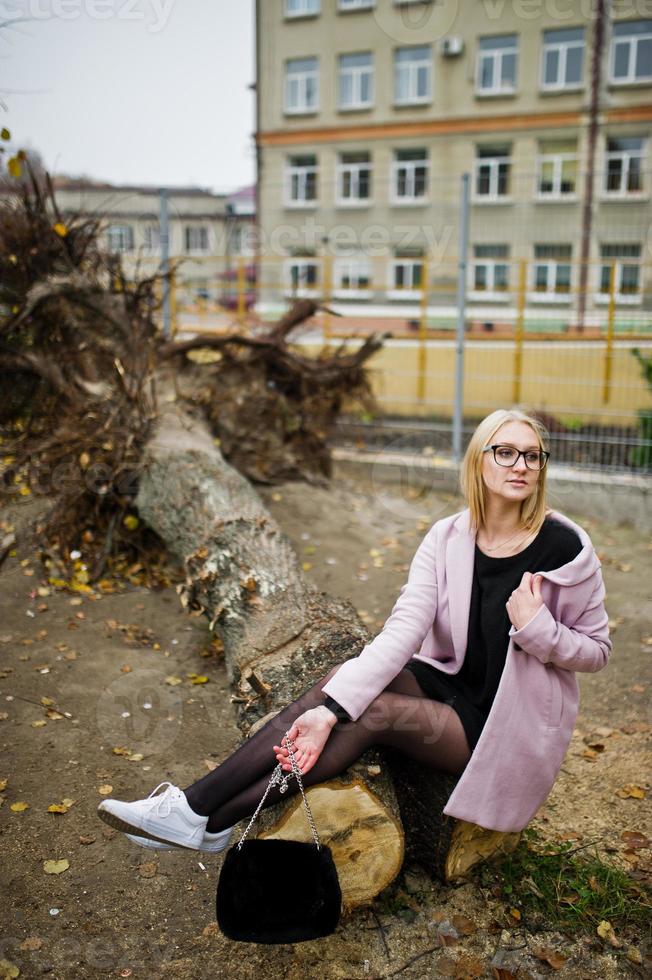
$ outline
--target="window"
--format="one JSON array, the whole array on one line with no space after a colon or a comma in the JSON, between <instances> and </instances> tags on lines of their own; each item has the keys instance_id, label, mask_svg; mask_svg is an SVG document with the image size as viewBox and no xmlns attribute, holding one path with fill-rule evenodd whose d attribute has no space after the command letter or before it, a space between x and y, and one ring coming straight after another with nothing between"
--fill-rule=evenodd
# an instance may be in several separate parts
<instances>
[{"instance_id":1,"label":"window","mask_svg":"<svg viewBox=\"0 0 652 980\"><path fill-rule=\"evenodd\" d=\"M185 252L204 252L208 251L209 244L208 239L208 228L204 226L186 226L184 231L185 239Z\"/></svg>"},{"instance_id":2,"label":"window","mask_svg":"<svg viewBox=\"0 0 652 980\"><path fill-rule=\"evenodd\" d=\"M284 111L288 114L297 114L315 112L318 108L319 88L318 62L316 56L302 59L293 59L286 62L285 87L285 102Z\"/></svg>"},{"instance_id":3,"label":"window","mask_svg":"<svg viewBox=\"0 0 652 980\"><path fill-rule=\"evenodd\" d=\"M478 147L475 165L475 198L499 199L506 197L510 194L510 175L511 167L509 146L496 146Z\"/></svg>"},{"instance_id":4,"label":"window","mask_svg":"<svg viewBox=\"0 0 652 980\"><path fill-rule=\"evenodd\" d=\"M132 251L134 247L134 238L132 226L125 224L112 224L107 229L107 246L110 252L125 252Z\"/></svg>"},{"instance_id":5,"label":"window","mask_svg":"<svg viewBox=\"0 0 652 980\"><path fill-rule=\"evenodd\" d=\"M481 94L508 94L514 92L516 87L517 59L518 55L517 40L517 34L506 35L480 38L480 44L476 72L476 91Z\"/></svg>"},{"instance_id":6,"label":"window","mask_svg":"<svg viewBox=\"0 0 652 980\"><path fill-rule=\"evenodd\" d=\"M599 287L600 299L608 299L610 288L611 269L615 262L615 291L620 299L633 299L638 300L640 296L640 265L641 247L640 243L622 243L618 244L601 244L600 248L602 264L600 268L600 276Z\"/></svg>"},{"instance_id":7,"label":"window","mask_svg":"<svg viewBox=\"0 0 652 980\"><path fill-rule=\"evenodd\" d=\"M483 294L488 293L505 293L509 287L509 266L508 262L509 254L509 246L505 244L476 244L474 248L474 260L472 268L472 290Z\"/></svg>"},{"instance_id":8,"label":"window","mask_svg":"<svg viewBox=\"0 0 652 980\"><path fill-rule=\"evenodd\" d=\"M285 0L285 14L286 18L318 15L320 12L320 0Z\"/></svg>"},{"instance_id":9,"label":"window","mask_svg":"<svg viewBox=\"0 0 652 980\"><path fill-rule=\"evenodd\" d=\"M534 249L535 259L532 278L532 287L536 298L557 297L570 294L571 284L571 266L572 246L568 244L535 244Z\"/></svg>"},{"instance_id":10,"label":"window","mask_svg":"<svg viewBox=\"0 0 652 980\"><path fill-rule=\"evenodd\" d=\"M410 104L428 102L431 98L431 50L429 46L422 46L397 49L394 54L394 70L395 74L394 91L395 104Z\"/></svg>"},{"instance_id":11,"label":"window","mask_svg":"<svg viewBox=\"0 0 652 980\"><path fill-rule=\"evenodd\" d=\"M374 74L372 53L365 53L341 55L339 59L339 109L357 109L370 107L373 103L373 86Z\"/></svg>"},{"instance_id":12,"label":"window","mask_svg":"<svg viewBox=\"0 0 652 980\"><path fill-rule=\"evenodd\" d=\"M559 198L565 196L573 196L576 190L577 174L577 149L576 142L572 140L550 140L541 142L539 149L537 181L537 193L539 197Z\"/></svg>"},{"instance_id":13,"label":"window","mask_svg":"<svg viewBox=\"0 0 652 980\"><path fill-rule=\"evenodd\" d=\"M143 249L147 252L158 252L160 248L160 229L158 225L146 225L143 231Z\"/></svg>"},{"instance_id":14,"label":"window","mask_svg":"<svg viewBox=\"0 0 652 980\"><path fill-rule=\"evenodd\" d=\"M318 295L319 275L319 267L317 261L313 258L295 257L285 261L284 270L286 289L286 294L299 297L313 297Z\"/></svg>"},{"instance_id":15,"label":"window","mask_svg":"<svg viewBox=\"0 0 652 980\"><path fill-rule=\"evenodd\" d=\"M373 8L375 5L375 0L338 0L338 9L342 11L355 10Z\"/></svg>"},{"instance_id":16,"label":"window","mask_svg":"<svg viewBox=\"0 0 652 980\"><path fill-rule=\"evenodd\" d=\"M315 155L306 155L302 156L293 156L289 158L286 174L286 206L314 205L317 199L317 159Z\"/></svg>"},{"instance_id":17,"label":"window","mask_svg":"<svg viewBox=\"0 0 652 980\"><path fill-rule=\"evenodd\" d=\"M395 158L392 165L392 198L394 203L422 202L427 196L429 164L427 150L423 149L395 150Z\"/></svg>"},{"instance_id":18,"label":"window","mask_svg":"<svg viewBox=\"0 0 652 980\"><path fill-rule=\"evenodd\" d=\"M388 297L392 299L405 300L412 300L420 298L423 279L423 252L420 248L397 250L396 257L392 260L390 268L390 287L388 291Z\"/></svg>"},{"instance_id":19,"label":"window","mask_svg":"<svg viewBox=\"0 0 652 980\"><path fill-rule=\"evenodd\" d=\"M371 266L368 258L364 256L356 256L349 258L336 258L334 266L335 295L345 299L366 298L371 294Z\"/></svg>"},{"instance_id":20,"label":"window","mask_svg":"<svg viewBox=\"0 0 652 980\"><path fill-rule=\"evenodd\" d=\"M605 190L608 194L621 195L642 191L643 138L633 138L607 138Z\"/></svg>"},{"instance_id":21,"label":"window","mask_svg":"<svg viewBox=\"0 0 652 980\"><path fill-rule=\"evenodd\" d=\"M583 68L584 38L584 27L544 30L542 60L541 87L546 90L557 90L581 85Z\"/></svg>"},{"instance_id":22,"label":"window","mask_svg":"<svg viewBox=\"0 0 652 980\"><path fill-rule=\"evenodd\" d=\"M342 206L353 206L370 203L372 190L372 170L370 154L366 152L350 153L340 153L340 160L337 170L337 203Z\"/></svg>"},{"instance_id":23,"label":"window","mask_svg":"<svg viewBox=\"0 0 652 980\"><path fill-rule=\"evenodd\" d=\"M611 83L623 83L641 81L648 81L652 79L652 20L642 20L638 21L618 22L613 25L613 31L611 47Z\"/></svg>"}]
</instances>

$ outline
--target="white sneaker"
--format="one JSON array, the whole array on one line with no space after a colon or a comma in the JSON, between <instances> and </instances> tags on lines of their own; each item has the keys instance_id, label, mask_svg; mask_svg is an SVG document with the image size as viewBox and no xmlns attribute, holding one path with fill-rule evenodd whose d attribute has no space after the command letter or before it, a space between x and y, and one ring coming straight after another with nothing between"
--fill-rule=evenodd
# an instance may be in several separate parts
<instances>
[{"instance_id":1,"label":"white sneaker","mask_svg":"<svg viewBox=\"0 0 652 980\"><path fill-rule=\"evenodd\" d=\"M189 849L198 849L203 840L208 818L194 812L188 803L184 792L166 780L158 785L146 799L131 802L127 802L111 799L103 800L98 806L98 817L111 826L126 833L137 831L140 836L159 842L170 843ZM158 796L153 795L163 786L167 786L166 790Z\"/></svg>"},{"instance_id":2,"label":"white sneaker","mask_svg":"<svg viewBox=\"0 0 652 980\"><path fill-rule=\"evenodd\" d=\"M202 842L197 847L198 850L207 852L218 853L225 849L228 845L232 835L234 827L230 827L220 832L214 833L205 832ZM129 840L145 848L158 849L166 849L173 850L177 845L157 841L147 838L127 833L126 836Z\"/></svg>"}]
</instances>

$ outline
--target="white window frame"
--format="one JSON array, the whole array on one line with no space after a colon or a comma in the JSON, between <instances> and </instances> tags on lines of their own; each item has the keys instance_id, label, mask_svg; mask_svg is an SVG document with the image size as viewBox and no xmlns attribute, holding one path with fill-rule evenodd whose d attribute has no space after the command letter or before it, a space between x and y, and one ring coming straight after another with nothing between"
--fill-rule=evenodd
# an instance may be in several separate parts
<instances>
[{"instance_id":1,"label":"white window frame","mask_svg":"<svg viewBox=\"0 0 652 980\"><path fill-rule=\"evenodd\" d=\"M134 237L133 228L129 223L114 222L108 226L106 231L107 249L113 253L124 253L134 251Z\"/></svg>"},{"instance_id":2,"label":"white window frame","mask_svg":"<svg viewBox=\"0 0 652 980\"><path fill-rule=\"evenodd\" d=\"M376 4L375 0L338 0L338 11L345 12L369 9L375 8Z\"/></svg>"},{"instance_id":3,"label":"white window frame","mask_svg":"<svg viewBox=\"0 0 652 980\"><path fill-rule=\"evenodd\" d=\"M405 46L394 49L394 105L399 106L425 104L432 102L432 50L430 45L421 45L417 46ZM412 61L398 61L399 52L422 49L423 47L428 51L427 57L416 58ZM399 89L398 80L400 72L407 72L408 78L408 95L404 98L399 98L398 93ZM426 91L424 95L418 95L418 85L419 71L425 67L427 73Z\"/></svg>"},{"instance_id":4,"label":"white window frame","mask_svg":"<svg viewBox=\"0 0 652 980\"><path fill-rule=\"evenodd\" d=\"M338 61L338 111L351 111L372 108L374 104L374 90L375 84L373 52L356 52L356 54L370 55L370 61L368 65L343 68L342 61L348 54L340 54ZM350 103L342 103L342 80L344 75L349 75L352 80L352 87L353 97ZM369 98L366 102L361 98L363 76L369 76Z\"/></svg>"},{"instance_id":5,"label":"white window frame","mask_svg":"<svg viewBox=\"0 0 652 980\"><path fill-rule=\"evenodd\" d=\"M499 155L492 157L476 157L475 161L473 193L473 200L481 202L493 201L497 201L501 202L511 200L511 154ZM488 193L482 193L477 190L478 176L479 167L490 166L489 180L490 188ZM509 167L507 178L508 189L507 193L503 194L498 193L499 171L500 164L506 162Z\"/></svg>"},{"instance_id":6,"label":"white window frame","mask_svg":"<svg viewBox=\"0 0 652 980\"><path fill-rule=\"evenodd\" d=\"M574 274L571 251L571 255L567 258L533 258L529 270L529 288L527 298L530 303L550 303L571 302L573 295L573 286ZM562 266L569 266L569 282L568 291L557 291L557 269ZM546 267L546 290L536 290L536 272L538 267Z\"/></svg>"},{"instance_id":7,"label":"white window frame","mask_svg":"<svg viewBox=\"0 0 652 980\"><path fill-rule=\"evenodd\" d=\"M641 164L639 169L640 177L643 183L646 142L645 137L641 137L642 143L640 150L621 150L611 151L605 150L604 184L602 193L605 198L624 198L641 197L646 192L643 186L635 190L628 190L627 185L629 177L630 163L632 159L639 159ZM616 158L621 158L622 164L620 185L619 189L608 189L607 184L609 176L609 161Z\"/></svg>"},{"instance_id":8,"label":"white window frame","mask_svg":"<svg viewBox=\"0 0 652 980\"><path fill-rule=\"evenodd\" d=\"M577 168L575 172L575 188L571 191L563 191L561 187L563 174L563 163L567 161L573 161L577 163L578 157L577 153L542 153L537 156L537 167L535 195L538 200L577 200ZM551 191L541 190L541 185L543 165L551 160L553 164L553 187Z\"/></svg>"},{"instance_id":9,"label":"white window frame","mask_svg":"<svg viewBox=\"0 0 652 980\"><path fill-rule=\"evenodd\" d=\"M143 230L143 242L142 249L145 254L158 254L160 251L160 226L157 224L147 224Z\"/></svg>"},{"instance_id":10,"label":"white window frame","mask_svg":"<svg viewBox=\"0 0 652 980\"><path fill-rule=\"evenodd\" d=\"M297 165L290 162L292 158L287 158L285 172L285 196L284 205L288 208L314 208L318 206L319 186L319 166L318 161L314 164L307 165L303 164ZM308 176L311 172L315 174L315 198L310 198L305 196L308 185ZM292 194L294 177L298 178L297 185L300 195L295 198Z\"/></svg>"},{"instance_id":11,"label":"white window frame","mask_svg":"<svg viewBox=\"0 0 652 980\"><path fill-rule=\"evenodd\" d=\"M289 59L285 63L284 88L284 115L304 115L319 112L320 87L319 80L319 63L316 56L308 56L304 58ZM304 69L300 71L290 71L290 64L309 60L315 62L315 67L311 69ZM314 81L314 105L308 101L308 86L310 80ZM296 104L292 104L292 85L297 85L298 98Z\"/></svg>"},{"instance_id":12,"label":"white window frame","mask_svg":"<svg viewBox=\"0 0 652 980\"><path fill-rule=\"evenodd\" d=\"M321 12L321 0L296 0L298 8L297 10L290 10L290 4L291 0L284 0L284 13L285 19L291 19L318 16Z\"/></svg>"},{"instance_id":13,"label":"white window frame","mask_svg":"<svg viewBox=\"0 0 652 980\"><path fill-rule=\"evenodd\" d=\"M369 179L370 191L373 191L373 166L370 158L368 162L345 163L340 160L336 168L336 203L338 207L352 208L359 207L367 207L373 203L373 192L367 197L359 197L360 177L360 171L369 170ZM343 191L344 176L347 172L351 175L351 188L356 192L355 196L345 197Z\"/></svg>"},{"instance_id":14,"label":"white window frame","mask_svg":"<svg viewBox=\"0 0 652 980\"><path fill-rule=\"evenodd\" d=\"M638 76L634 74L636 59L636 51L639 40L647 40L652 39L652 30L645 33L633 33L629 35L622 35L612 34L609 62L609 81L612 86L636 83L644 84L652 80L652 69L648 75ZM615 77L616 47L619 43L629 45L628 60L628 71L626 77Z\"/></svg>"},{"instance_id":15,"label":"white window frame","mask_svg":"<svg viewBox=\"0 0 652 980\"><path fill-rule=\"evenodd\" d=\"M371 297L373 292L372 281L372 266L368 257L356 255L349 257L338 257L334 260L333 275L334 286L333 291L333 296L344 300L353 299L367 299ZM342 280L347 275L354 284L347 287L342 285ZM367 284L361 284L360 280L367 279Z\"/></svg>"},{"instance_id":16,"label":"white window frame","mask_svg":"<svg viewBox=\"0 0 652 980\"><path fill-rule=\"evenodd\" d=\"M512 94L517 91L518 65L518 38L516 35L513 46L493 49L479 49L477 55L476 66L475 95L499 95ZM503 84L500 80L502 73L502 57L509 54L515 54L515 81L513 85ZM481 86L482 72L482 63L485 58L494 59L492 70L492 86L485 88Z\"/></svg>"},{"instance_id":17,"label":"white window frame","mask_svg":"<svg viewBox=\"0 0 652 980\"><path fill-rule=\"evenodd\" d=\"M473 257L470 264L467 292L468 298L473 301L507 301L511 300L510 277L510 261L508 257L501 258L481 257ZM505 266L507 270L507 286L503 289L496 286L496 266ZM487 289L480 289L476 284L476 271L477 267L485 267L487 271Z\"/></svg>"},{"instance_id":18,"label":"white window frame","mask_svg":"<svg viewBox=\"0 0 652 980\"><path fill-rule=\"evenodd\" d=\"M612 262L616 263L615 300L619 305L640 305L642 300L641 281L642 258L640 253L639 256L607 257L601 256L597 269L597 281L594 299L596 304L608 304L610 300L610 293L601 289L602 274L605 267L609 269L610 277ZM635 266L638 270L637 293L621 293L624 266Z\"/></svg>"},{"instance_id":19,"label":"white window frame","mask_svg":"<svg viewBox=\"0 0 652 980\"><path fill-rule=\"evenodd\" d=\"M207 226L199 224L193 225L188 224L184 226L184 254L206 254L209 250L209 230ZM199 244L196 243L198 238ZM193 238L195 242L193 245Z\"/></svg>"},{"instance_id":20,"label":"white window frame","mask_svg":"<svg viewBox=\"0 0 652 980\"><path fill-rule=\"evenodd\" d=\"M289 257L284 260L283 267L283 274L285 297L316 298L321 295L320 283L321 279L321 270L319 261L314 257ZM314 268L316 273L314 285L305 285L307 269ZM295 292L293 287L291 270L295 265L299 270L299 284Z\"/></svg>"},{"instance_id":21,"label":"white window frame","mask_svg":"<svg viewBox=\"0 0 652 980\"><path fill-rule=\"evenodd\" d=\"M390 260L389 267L389 276L388 287L386 295L389 300L412 301L422 299L422 284L415 286L415 268L420 268L420 277L423 277L425 259L421 256L412 257L395 257ZM399 267L409 271L409 283L400 288L396 284L396 271Z\"/></svg>"},{"instance_id":22,"label":"white window frame","mask_svg":"<svg viewBox=\"0 0 652 980\"><path fill-rule=\"evenodd\" d=\"M584 87L585 58L582 56L582 66L580 81L567 83L564 79L566 72L568 49L578 47L584 50L585 44L585 38L581 40L563 40L557 41L543 40L542 45L540 72L540 90L545 91L552 91L577 90ZM556 49L559 53L557 82L545 82L546 53Z\"/></svg>"},{"instance_id":23,"label":"white window frame","mask_svg":"<svg viewBox=\"0 0 652 980\"><path fill-rule=\"evenodd\" d=\"M424 159L414 160L403 160L393 159L391 167L391 188L390 201L392 205L419 205L425 203L429 200L430 180L430 161L427 154ZM401 168L406 168L407 185L412 188L412 194L398 195L398 175ZM416 188L416 168L425 168L424 195L416 195L414 192Z\"/></svg>"}]
</instances>

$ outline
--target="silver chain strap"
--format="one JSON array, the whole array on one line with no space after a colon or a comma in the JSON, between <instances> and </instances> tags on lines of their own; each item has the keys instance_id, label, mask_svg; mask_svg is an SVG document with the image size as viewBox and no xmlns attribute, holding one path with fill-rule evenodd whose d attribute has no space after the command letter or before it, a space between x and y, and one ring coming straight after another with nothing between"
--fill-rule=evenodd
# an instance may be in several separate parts
<instances>
[{"instance_id":1,"label":"silver chain strap","mask_svg":"<svg viewBox=\"0 0 652 980\"><path fill-rule=\"evenodd\" d=\"M292 766L292 772L284 776L280 762L275 768L263 795L242 836L237 845L239 850L246 838L252 825L256 819L272 786L279 784L279 793L285 793L288 788L288 781L293 775L297 779L307 814L314 842L319 850L321 846L313 816L305 794L301 777L301 772L296 761L292 747L295 743L289 737L288 731L285 735L286 743Z\"/></svg>"}]
</instances>

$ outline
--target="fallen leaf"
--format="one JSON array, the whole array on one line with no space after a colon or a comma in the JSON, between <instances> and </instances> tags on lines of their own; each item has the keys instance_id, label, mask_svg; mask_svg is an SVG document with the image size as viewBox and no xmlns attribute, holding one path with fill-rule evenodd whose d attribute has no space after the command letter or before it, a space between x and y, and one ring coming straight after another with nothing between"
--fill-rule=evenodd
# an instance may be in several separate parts
<instances>
[{"instance_id":1,"label":"fallen leaf","mask_svg":"<svg viewBox=\"0 0 652 980\"><path fill-rule=\"evenodd\" d=\"M646 791L642 788L634 784L628 784L615 792L621 798L627 798L644 799L646 795Z\"/></svg>"},{"instance_id":2,"label":"fallen leaf","mask_svg":"<svg viewBox=\"0 0 652 980\"><path fill-rule=\"evenodd\" d=\"M43 862L43 867L46 874L60 874L70 867L68 859L62 859L60 860L47 860Z\"/></svg>"},{"instance_id":3,"label":"fallen leaf","mask_svg":"<svg viewBox=\"0 0 652 980\"><path fill-rule=\"evenodd\" d=\"M632 565L628 563L619 562L615 565L619 570L625 573L631 571Z\"/></svg>"},{"instance_id":4,"label":"fallen leaf","mask_svg":"<svg viewBox=\"0 0 652 980\"><path fill-rule=\"evenodd\" d=\"M41 698L41 704L44 706L49 707L54 705L55 703L54 699L45 696Z\"/></svg>"},{"instance_id":5,"label":"fallen leaf","mask_svg":"<svg viewBox=\"0 0 652 980\"><path fill-rule=\"evenodd\" d=\"M457 915L453 915L451 920L453 925L461 935L471 935L477 931L477 926L471 919L463 915L459 914Z\"/></svg>"},{"instance_id":6,"label":"fallen leaf","mask_svg":"<svg viewBox=\"0 0 652 980\"><path fill-rule=\"evenodd\" d=\"M520 920L522 916L520 910L519 910L515 908L511 908L509 911L510 916L512 916L515 920L520 921Z\"/></svg>"},{"instance_id":7,"label":"fallen leaf","mask_svg":"<svg viewBox=\"0 0 652 980\"><path fill-rule=\"evenodd\" d=\"M633 849L640 848L644 849L650 847L650 839L642 833L634 831L623 831L621 834L621 839L627 843L628 847ZM3 789L2 785L0 785L0 789Z\"/></svg>"},{"instance_id":8,"label":"fallen leaf","mask_svg":"<svg viewBox=\"0 0 652 980\"><path fill-rule=\"evenodd\" d=\"M146 862L141 864L140 864L138 869L140 877L149 878L156 876L157 867L156 862Z\"/></svg>"},{"instance_id":9,"label":"fallen leaf","mask_svg":"<svg viewBox=\"0 0 652 980\"><path fill-rule=\"evenodd\" d=\"M14 978L20 976L20 969L14 964L8 960L2 959L0 962L0 980L10 980L10 978Z\"/></svg>"},{"instance_id":10,"label":"fallen leaf","mask_svg":"<svg viewBox=\"0 0 652 980\"><path fill-rule=\"evenodd\" d=\"M636 721L621 727L621 731L626 734L632 735L630 734L644 733L650 731L650 726L644 722Z\"/></svg>"},{"instance_id":11,"label":"fallen leaf","mask_svg":"<svg viewBox=\"0 0 652 980\"><path fill-rule=\"evenodd\" d=\"M47 812L54 813L63 814L68 812L68 807L64 805L60 804L52 804L47 808Z\"/></svg>"},{"instance_id":12,"label":"fallen leaf","mask_svg":"<svg viewBox=\"0 0 652 980\"><path fill-rule=\"evenodd\" d=\"M30 808L30 804L24 801L18 801L11 804L10 809L14 812L22 812Z\"/></svg>"},{"instance_id":13,"label":"fallen leaf","mask_svg":"<svg viewBox=\"0 0 652 980\"><path fill-rule=\"evenodd\" d=\"M113 786L109 784L104 784L98 787L98 794L105 796L109 794L113 791Z\"/></svg>"},{"instance_id":14,"label":"fallen leaf","mask_svg":"<svg viewBox=\"0 0 652 980\"><path fill-rule=\"evenodd\" d=\"M175 686L183 683L182 678L175 675L168 675L165 679L165 683L171 686Z\"/></svg>"},{"instance_id":15,"label":"fallen leaf","mask_svg":"<svg viewBox=\"0 0 652 980\"><path fill-rule=\"evenodd\" d=\"M83 845L89 845L95 842L96 838L92 836L87 835L83 835L79 837L79 843Z\"/></svg>"},{"instance_id":16,"label":"fallen leaf","mask_svg":"<svg viewBox=\"0 0 652 980\"><path fill-rule=\"evenodd\" d=\"M208 682L209 680L208 676L204 675L198 675L194 673L187 674L187 676L191 681L192 684L203 684Z\"/></svg>"},{"instance_id":17,"label":"fallen leaf","mask_svg":"<svg viewBox=\"0 0 652 980\"><path fill-rule=\"evenodd\" d=\"M646 691L646 687L644 685L638 684L634 684L630 689L632 692L637 693L643 693Z\"/></svg>"},{"instance_id":18,"label":"fallen leaf","mask_svg":"<svg viewBox=\"0 0 652 980\"><path fill-rule=\"evenodd\" d=\"M0 780L0 792L4 791L5 790L8 783L8 778L6 778Z\"/></svg>"},{"instance_id":19,"label":"fallen leaf","mask_svg":"<svg viewBox=\"0 0 652 980\"><path fill-rule=\"evenodd\" d=\"M46 712L47 717L52 720L56 720L63 719L64 715L57 711L51 709Z\"/></svg>"},{"instance_id":20,"label":"fallen leaf","mask_svg":"<svg viewBox=\"0 0 652 980\"><path fill-rule=\"evenodd\" d=\"M602 920L599 924L596 931L600 938L607 940L613 947L618 948L622 946L622 942L617 939L611 923L607 920Z\"/></svg>"},{"instance_id":21,"label":"fallen leaf","mask_svg":"<svg viewBox=\"0 0 652 980\"><path fill-rule=\"evenodd\" d=\"M36 937L28 937L20 944L20 949L24 951L34 951L38 950L43 946L43 942L40 938Z\"/></svg>"},{"instance_id":22,"label":"fallen leaf","mask_svg":"<svg viewBox=\"0 0 652 980\"><path fill-rule=\"evenodd\" d=\"M31 722L31 727L38 728L43 727L47 725L47 721L43 719L42 719Z\"/></svg>"},{"instance_id":23,"label":"fallen leaf","mask_svg":"<svg viewBox=\"0 0 652 980\"><path fill-rule=\"evenodd\" d=\"M538 959L549 964L553 969L557 970L561 968L568 958L557 951L547 947L533 947L531 953Z\"/></svg>"}]
</instances>

